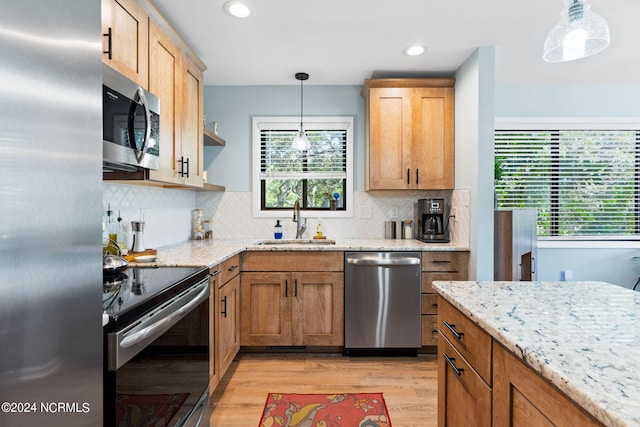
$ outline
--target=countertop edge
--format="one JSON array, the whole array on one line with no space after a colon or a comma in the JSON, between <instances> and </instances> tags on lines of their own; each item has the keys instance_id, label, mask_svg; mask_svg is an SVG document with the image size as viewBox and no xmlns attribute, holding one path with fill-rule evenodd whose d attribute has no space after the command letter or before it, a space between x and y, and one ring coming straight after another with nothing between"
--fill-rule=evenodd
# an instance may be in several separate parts
<instances>
[{"instance_id":1,"label":"countertop edge","mask_svg":"<svg viewBox=\"0 0 640 427\"><path fill-rule=\"evenodd\" d=\"M142 263L130 262L130 266L163 267L213 267L240 253L247 251L278 252L301 251L313 251L326 252L337 251L341 252L352 251L418 251L422 252L435 251L469 251L468 247L458 245L454 243L437 243L429 244L415 240L349 239L339 240L334 244L311 243L307 244L273 244L267 245L259 244L265 239L240 239L218 240L213 239L182 242L158 248L157 253L158 261L150 263Z\"/></svg>"}]
</instances>

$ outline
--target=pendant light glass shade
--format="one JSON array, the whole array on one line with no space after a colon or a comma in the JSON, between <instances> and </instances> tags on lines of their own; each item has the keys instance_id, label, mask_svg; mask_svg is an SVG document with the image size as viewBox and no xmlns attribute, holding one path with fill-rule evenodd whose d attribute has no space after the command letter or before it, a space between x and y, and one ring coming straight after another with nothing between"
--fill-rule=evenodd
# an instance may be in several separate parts
<instances>
[{"instance_id":1,"label":"pendant light glass shade","mask_svg":"<svg viewBox=\"0 0 640 427\"><path fill-rule=\"evenodd\" d=\"M306 134L302 128L301 129L301 130L297 136L293 139L292 143L292 147L297 150L304 151L308 150L310 147L310 142Z\"/></svg>"},{"instance_id":2,"label":"pendant light glass shade","mask_svg":"<svg viewBox=\"0 0 640 427\"><path fill-rule=\"evenodd\" d=\"M303 125L303 81L309 79L309 74L305 73L296 73L295 78L300 81L301 88L300 89L301 102L300 111L301 109L300 118L300 130L298 135L293 139L292 143L292 147L297 150L304 151L309 150L310 146L310 142L304 130Z\"/></svg>"},{"instance_id":3,"label":"pendant light glass shade","mask_svg":"<svg viewBox=\"0 0 640 427\"><path fill-rule=\"evenodd\" d=\"M573 0L568 9L561 14L561 20L550 32L545 40L543 58L546 62L564 62L583 58L601 52L610 44L610 32L606 21L600 16L592 12L589 4L582 0Z\"/></svg>"}]
</instances>

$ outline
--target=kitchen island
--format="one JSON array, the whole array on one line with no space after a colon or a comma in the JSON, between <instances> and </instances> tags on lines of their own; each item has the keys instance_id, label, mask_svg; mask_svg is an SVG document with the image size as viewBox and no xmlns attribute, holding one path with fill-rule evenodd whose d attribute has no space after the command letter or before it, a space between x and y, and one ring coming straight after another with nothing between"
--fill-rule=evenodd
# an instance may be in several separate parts
<instances>
[{"instance_id":1,"label":"kitchen island","mask_svg":"<svg viewBox=\"0 0 640 427\"><path fill-rule=\"evenodd\" d=\"M486 333L493 345L489 344L489 360L493 350L493 373L483 379L487 390L494 388L488 410L493 425L504 425L505 419L495 419L505 413L506 402L499 401L506 395L497 389L510 373L495 367L502 360L499 352L508 354L518 363L535 374L551 394L563 395L590 419L607 426L640 426L640 293L621 287L600 282L445 282L434 282L434 287L443 300L441 306L452 305L464 321ZM444 330L443 319L439 319L439 327ZM524 386L525 394L532 388Z\"/></svg>"}]
</instances>

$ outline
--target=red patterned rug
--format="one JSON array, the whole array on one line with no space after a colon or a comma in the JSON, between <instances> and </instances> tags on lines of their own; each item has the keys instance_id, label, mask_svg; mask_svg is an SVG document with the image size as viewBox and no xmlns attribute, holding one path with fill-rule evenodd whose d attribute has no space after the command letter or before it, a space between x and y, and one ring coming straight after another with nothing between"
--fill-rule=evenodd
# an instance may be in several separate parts
<instances>
[{"instance_id":1,"label":"red patterned rug","mask_svg":"<svg viewBox=\"0 0 640 427\"><path fill-rule=\"evenodd\" d=\"M259 427L279 427L284 426L301 427L391 427L391 423L382 393L332 394L284 394L270 393L267 398Z\"/></svg>"},{"instance_id":2,"label":"red patterned rug","mask_svg":"<svg viewBox=\"0 0 640 427\"><path fill-rule=\"evenodd\" d=\"M159 427L166 426L176 413L189 395L189 393L181 394L168 394L146 395L118 394L116 400L116 414L117 426L138 427L148 426Z\"/></svg>"}]
</instances>

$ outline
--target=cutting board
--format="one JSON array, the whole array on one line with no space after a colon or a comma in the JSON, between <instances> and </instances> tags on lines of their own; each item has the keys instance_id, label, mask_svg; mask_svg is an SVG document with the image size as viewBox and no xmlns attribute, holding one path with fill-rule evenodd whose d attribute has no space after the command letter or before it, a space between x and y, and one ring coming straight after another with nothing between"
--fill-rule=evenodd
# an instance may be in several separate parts
<instances>
[{"instance_id":1,"label":"cutting board","mask_svg":"<svg viewBox=\"0 0 640 427\"><path fill-rule=\"evenodd\" d=\"M157 255L157 250L155 249L145 249L145 251L141 252L130 252L126 255L123 257L129 262L133 262L136 257L146 255Z\"/></svg>"}]
</instances>

